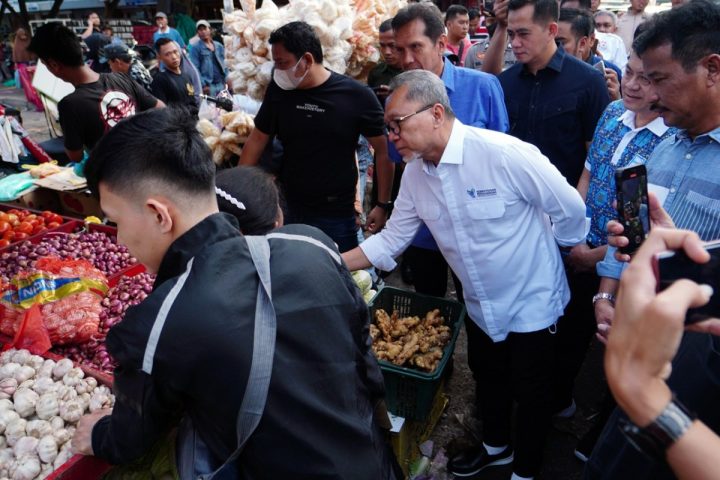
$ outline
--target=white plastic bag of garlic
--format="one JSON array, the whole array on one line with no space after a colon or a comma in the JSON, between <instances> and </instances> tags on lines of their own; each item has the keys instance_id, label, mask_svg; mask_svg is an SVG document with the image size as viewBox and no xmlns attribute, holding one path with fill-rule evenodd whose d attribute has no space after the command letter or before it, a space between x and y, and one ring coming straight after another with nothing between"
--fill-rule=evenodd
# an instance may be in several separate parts
<instances>
[{"instance_id":1,"label":"white plastic bag of garlic","mask_svg":"<svg viewBox=\"0 0 720 480\"><path fill-rule=\"evenodd\" d=\"M273 30L292 21L304 21L314 28L322 44L325 67L333 71L346 74L356 78L363 77L380 59L377 47L379 24L406 5L406 0L290 0L289 5L279 8L270 0L265 0L257 10L255 0L240 0L242 9L224 14L224 29L230 34L224 37L226 52L226 63L229 70L229 78L236 93L242 93L260 101L270 80L273 64L268 40Z\"/></svg>"}]
</instances>

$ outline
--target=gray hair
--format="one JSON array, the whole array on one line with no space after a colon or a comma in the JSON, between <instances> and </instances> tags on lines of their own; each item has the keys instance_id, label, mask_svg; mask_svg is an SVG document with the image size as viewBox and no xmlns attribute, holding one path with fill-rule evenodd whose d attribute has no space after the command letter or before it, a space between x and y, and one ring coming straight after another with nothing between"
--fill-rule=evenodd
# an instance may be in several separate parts
<instances>
[{"instance_id":1,"label":"gray hair","mask_svg":"<svg viewBox=\"0 0 720 480\"><path fill-rule=\"evenodd\" d=\"M607 10L600 10L595 13L594 18L597 20L598 16L605 15L610 17L611 18L614 25L617 25L617 20L618 20L617 16L614 12Z\"/></svg>"},{"instance_id":2,"label":"gray hair","mask_svg":"<svg viewBox=\"0 0 720 480\"><path fill-rule=\"evenodd\" d=\"M390 91L393 92L405 84L407 88L405 96L408 101L417 101L424 105L431 105L439 103L443 106L446 114L452 118L456 117L450 105L445 85L441 79L435 74L429 71L416 69L403 72L392 79L389 86Z\"/></svg>"}]
</instances>

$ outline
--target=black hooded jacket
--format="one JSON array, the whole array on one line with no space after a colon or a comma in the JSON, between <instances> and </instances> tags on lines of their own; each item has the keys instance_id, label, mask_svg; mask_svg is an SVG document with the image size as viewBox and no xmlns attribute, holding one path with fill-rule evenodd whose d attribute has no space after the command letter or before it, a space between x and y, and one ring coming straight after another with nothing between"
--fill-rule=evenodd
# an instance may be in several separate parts
<instances>
[{"instance_id":1,"label":"black hooded jacket","mask_svg":"<svg viewBox=\"0 0 720 480\"><path fill-rule=\"evenodd\" d=\"M163 259L152 294L140 304L128 310L122 323L112 328L107 338L107 349L120 365L115 372L116 403L112 415L101 419L92 430L92 444L95 455L118 465L137 459L176 425L187 414L218 462L224 461L236 448L236 421L252 358L253 328L258 279L248 248L231 216L212 214L174 242ZM368 310L331 240L316 228L293 224L275 231L270 241L273 303L277 314L277 340L271 381L264 415L237 462L244 478L380 479L389 476L382 461L383 441L372 418L374 405L383 395L382 375L370 349ZM291 237L304 236L305 242Z\"/></svg>"}]
</instances>

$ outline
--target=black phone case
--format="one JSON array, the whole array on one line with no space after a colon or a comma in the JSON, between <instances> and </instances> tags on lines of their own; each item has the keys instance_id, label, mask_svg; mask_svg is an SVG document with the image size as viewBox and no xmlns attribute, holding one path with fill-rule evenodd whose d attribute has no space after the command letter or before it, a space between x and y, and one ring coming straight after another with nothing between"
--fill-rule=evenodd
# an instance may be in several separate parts
<instances>
[{"instance_id":1,"label":"black phone case","mask_svg":"<svg viewBox=\"0 0 720 480\"><path fill-rule=\"evenodd\" d=\"M624 201L624 196L622 188L622 184L625 180L624 173L636 167L627 167L629 168L616 170L615 175L616 191L617 211L619 220L623 225L625 234L629 241L627 246L618 248L622 254L632 254L637 251L648 233L640 224L641 233L639 242L635 235L629 235L629 232L638 228L638 225L634 225L626 219L623 209ZM647 197L647 182L646 171L642 169L642 174L645 178L645 194Z\"/></svg>"}]
</instances>

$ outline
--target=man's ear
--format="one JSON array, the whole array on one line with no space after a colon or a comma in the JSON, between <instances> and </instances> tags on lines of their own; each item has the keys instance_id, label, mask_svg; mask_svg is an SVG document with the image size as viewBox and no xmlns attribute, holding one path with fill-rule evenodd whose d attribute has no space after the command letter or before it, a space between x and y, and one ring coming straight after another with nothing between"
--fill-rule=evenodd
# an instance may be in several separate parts
<instances>
[{"instance_id":1,"label":"man's ear","mask_svg":"<svg viewBox=\"0 0 720 480\"><path fill-rule=\"evenodd\" d=\"M145 207L154 218L154 225L159 229L160 233L166 234L172 232L174 224L173 217L170 210L170 206L165 202L159 199L154 198L150 198L145 202Z\"/></svg>"},{"instance_id":2,"label":"man's ear","mask_svg":"<svg viewBox=\"0 0 720 480\"><path fill-rule=\"evenodd\" d=\"M590 51L592 46L591 39L586 36L582 36L578 41L578 48L582 55L582 59L584 59Z\"/></svg>"},{"instance_id":3,"label":"man's ear","mask_svg":"<svg viewBox=\"0 0 720 480\"><path fill-rule=\"evenodd\" d=\"M707 70L708 72L708 78L707 80L708 86L719 85L720 83L720 54L714 53L707 56L702 62Z\"/></svg>"},{"instance_id":4,"label":"man's ear","mask_svg":"<svg viewBox=\"0 0 720 480\"><path fill-rule=\"evenodd\" d=\"M441 56L443 55L445 51L448 44L448 42L447 35L444 33L439 36L439 37L437 41L437 45L439 46Z\"/></svg>"},{"instance_id":5,"label":"man's ear","mask_svg":"<svg viewBox=\"0 0 720 480\"><path fill-rule=\"evenodd\" d=\"M309 68L313 66L316 63L314 58L312 54L308 52L305 52L302 57L306 62Z\"/></svg>"},{"instance_id":6,"label":"man's ear","mask_svg":"<svg viewBox=\"0 0 720 480\"><path fill-rule=\"evenodd\" d=\"M558 26L557 22L551 22L548 24L548 28L549 32L553 38L557 36L558 32Z\"/></svg>"}]
</instances>

